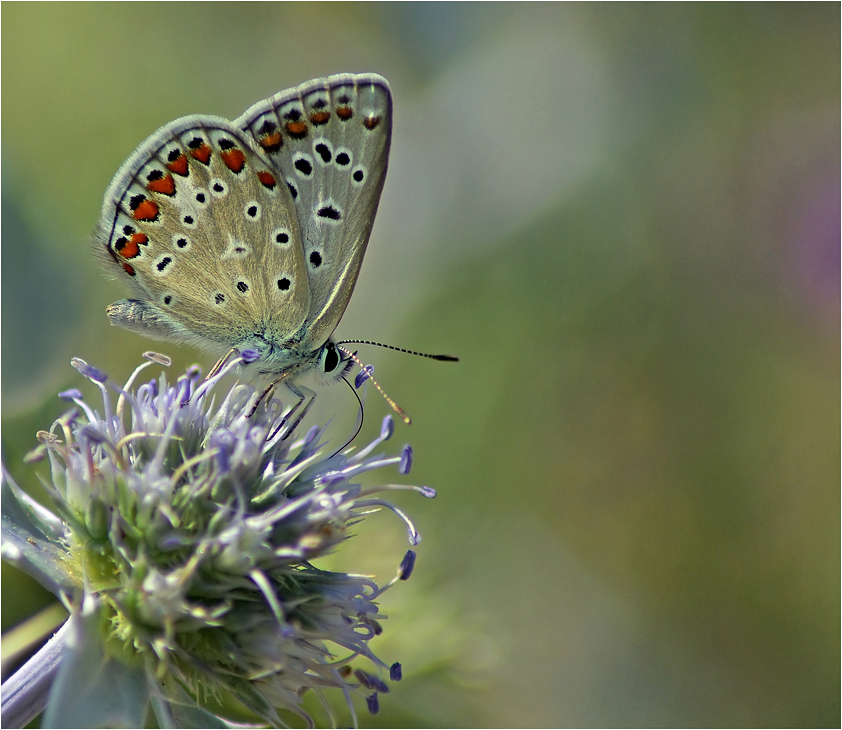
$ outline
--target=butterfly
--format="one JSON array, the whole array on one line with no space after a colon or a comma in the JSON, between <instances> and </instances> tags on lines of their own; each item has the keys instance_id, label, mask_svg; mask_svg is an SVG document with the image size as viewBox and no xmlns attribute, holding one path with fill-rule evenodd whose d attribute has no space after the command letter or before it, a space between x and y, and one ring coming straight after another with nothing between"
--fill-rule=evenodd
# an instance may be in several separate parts
<instances>
[{"instance_id":1,"label":"butterfly","mask_svg":"<svg viewBox=\"0 0 842 730\"><path fill-rule=\"evenodd\" d=\"M387 170L392 126L392 97L388 81L375 73L334 75L312 80L256 103L234 122L216 116L190 115L166 124L142 143L117 172L105 194L101 215L93 235L94 249L107 266L131 287L133 297L115 302L105 310L112 324L150 337L195 345L219 357L231 351L256 353L256 362L246 367L277 385L310 370L337 379L351 366L350 354L331 339L353 292L371 232Z\"/></svg>"}]
</instances>

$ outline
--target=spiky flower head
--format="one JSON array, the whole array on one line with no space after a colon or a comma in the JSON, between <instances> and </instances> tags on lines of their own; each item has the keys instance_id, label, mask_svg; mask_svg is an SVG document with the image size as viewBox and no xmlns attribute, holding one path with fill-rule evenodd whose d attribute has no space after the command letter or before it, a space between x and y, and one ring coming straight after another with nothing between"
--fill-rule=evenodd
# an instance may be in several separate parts
<instances>
[{"instance_id":1,"label":"spiky flower head","mask_svg":"<svg viewBox=\"0 0 842 730\"><path fill-rule=\"evenodd\" d=\"M141 721L150 701L161 726L206 726L219 718L283 725L287 710L313 722L301 705L303 694L312 689L331 713L322 691L332 688L344 693L353 716L352 693L362 694L371 713L379 707L378 693L388 692L384 671L393 682L401 678L400 664L387 665L372 652L368 642L382 631L378 599L385 589L410 575L416 554L408 550L393 581L381 588L369 577L319 569L311 561L329 552L349 536L349 528L374 509L388 507L405 521L412 546L421 538L402 511L374 494L390 490L414 490L427 497L435 496L433 489L392 484L364 490L356 479L364 472L394 465L404 475L412 465L409 446L396 456L371 455L393 432L391 417L385 418L380 436L361 450L332 451L323 442L323 430L315 427L301 437L297 428L307 407L286 408L274 397L254 408L257 393L250 385L236 384L216 408L212 392L222 377L250 355L245 352L208 380L193 367L171 385L164 374L133 389L138 374L153 363L168 364L165 357L147 352L147 359L121 388L99 370L76 358L72 365L102 390L101 412L92 408L75 389L60 395L76 406L38 436L42 444L32 458L48 457L53 480L47 485L56 513L49 512L11 484L4 486L4 557L32 573L67 602L75 629L47 708L47 723L65 723L84 701L98 701L90 687L132 688L130 704ZM6 515L7 493L13 494L16 514Z\"/></svg>"}]
</instances>

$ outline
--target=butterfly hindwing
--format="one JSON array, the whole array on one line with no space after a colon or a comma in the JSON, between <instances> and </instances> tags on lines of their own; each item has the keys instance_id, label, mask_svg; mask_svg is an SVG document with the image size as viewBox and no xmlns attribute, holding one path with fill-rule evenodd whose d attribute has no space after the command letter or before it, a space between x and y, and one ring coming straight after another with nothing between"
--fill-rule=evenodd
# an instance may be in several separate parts
<instances>
[{"instance_id":1,"label":"butterfly hindwing","mask_svg":"<svg viewBox=\"0 0 842 730\"><path fill-rule=\"evenodd\" d=\"M371 231L386 173L392 126L392 99L388 81L376 74L341 74L311 81L299 87L282 92L253 106L233 123L252 137L257 147L267 155L278 174L285 181L292 196L301 231L304 257L310 291L309 307L301 337L312 349L321 346L337 326L353 291Z\"/></svg>"},{"instance_id":2,"label":"butterfly hindwing","mask_svg":"<svg viewBox=\"0 0 842 730\"><path fill-rule=\"evenodd\" d=\"M166 324L167 335L223 351L250 336L270 330L281 341L300 329L310 311L310 294L300 230L288 187L271 163L238 128L225 119L191 115L164 126L143 143L118 172L107 192L94 243L146 302L147 320Z\"/></svg>"}]
</instances>

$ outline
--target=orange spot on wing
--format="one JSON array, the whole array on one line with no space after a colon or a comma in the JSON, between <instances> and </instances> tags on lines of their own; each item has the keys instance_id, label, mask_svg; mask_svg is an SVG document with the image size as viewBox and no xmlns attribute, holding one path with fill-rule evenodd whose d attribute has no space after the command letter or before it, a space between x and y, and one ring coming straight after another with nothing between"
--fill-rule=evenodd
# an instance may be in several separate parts
<instances>
[{"instance_id":1,"label":"orange spot on wing","mask_svg":"<svg viewBox=\"0 0 842 730\"><path fill-rule=\"evenodd\" d=\"M127 263L123 263L122 266L127 273L131 276L135 276L135 271L133 267L129 264Z\"/></svg>"},{"instance_id":2,"label":"orange spot on wing","mask_svg":"<svg viewBox=\"0 0 842 730\"><path fill-rule=\"evenodd\" d=\"M377 127L381 120L382 119L378 116L373 115L366 118L363 123L367 130L372 130Z\"/></svg>"},{"instance_id":3,"label":"orange spot on wing","mask_svg":"<svg viewBox=\"0 0 842 730\"><path fill-rule=\"evenodd\" d=\"M222 151L220 155L225 165L233 172L237 173L241 172L247 162L244 154L240 149L234 148L233 149Z\"/></svg>"},{"instance_id":4,"label":"orange spot on wing","mask_svg":"<svg viewBox=\"0 0 842 730\"><path fill-rule=\"evenodd\" d=\"M307 129L306 122L302 121L288 121L285 125L285 129L290 135L297 139L304 137L307 133Z\"/></svg>"},{"instance_id":5,"label":"orange spot on wing","mask_svg":"<svg viewBox=\"0 0 842 730\"><path fill-rule=\"evenodd\" d=\"M270 173L266 171L261 171L257 173L258 180L266 187L269 188L274 188L277 183L276 178Z\"/></svg>"},{"instance_id":6,"label":"orange spot on wing","mask_svg":"<svg viewBox=\"0 0 842 730\"><path fill-rule=\"evenodd\" d=\"M153 200L145 199L134 208L133 215L136 220L145 221L157 219L159 212L159 207Z\"/></svg>"},{"instance_id":7,"label":"orange spot on wing","mask_svg":"<svg viewBox=\"0 0 842 730\"><path fill-rule=\"evenodd\" d=\"M153 192L160 193L166 195L173 195L175 191L175 184L172 175L167 174L159 179L150 181L147 184L147 189Z\"/></svg>"},{"instance_id":8,"label":"orange spot on wing","mask_svg":"<svg viewBox=\"0 0 842 730\"><path fill-rule=\"evenodd\" d=\"M122 237L115 242L115 248L118 254L123 258L128 259L132 259L140 255L140 251L139 246L148 244L148 237L142 233L135 233L128 239Z\"/></svg>"},{"instance_id":9,"label":"orange spot on wing","mask_svg":"<svg viewBox=\"0 0 842 730\"><path fill-rule=\"evenodd\" d=\"M283 146L283 139L280 131L268 134L267 134L259 138L259 143L263 149L271 153L276 152Z\"/></svg>"},{"instance_id":10,"label":"orange spot on wing","mask_svg":"<svg viewBox=\"0 0 842 730\"><path fill-rule=\"evenodd\" d=\"M186 176L189 170L187 157L182 153L173 161L166 163L166 167L172 172L181 176Z\"/></svg>"},{"instance_id":11,"label":"orange spot on wing","mask_svg":"<svg viewBox=\"0 0 842 730\"><path fill-rule=\"evenodd\" d=\"M322 125L328 122L330 118L330 112L326 110L321 110L323 111L318 111L311 114L310 117L311 122L316 125Z\"/></svg>"},{"instance_id":12,"label":"orange spot on wing","mask_svg":"<svg viewBox=\"0 0 842 730\"><path fill-rule=\"evenodd\" d=\"M206 144L204 143L194 149L189 149L189 154L195 159L206 165L207 165L211 155L211 148Z\"/></svg>"},{"instance_id":13,"label":"orange spot on wing","mask_svg":"<svg viewBox=\"0 0 842 730\"><path fill-rule=\"evenodd\" d=\"M140 255L139 245L134 241L126 241L117 248L119 254L126 259L132 259Z\"/></svg>"},{"instance_id":14,"label":"orange spot on wing","mask_svg":"<svg viewBox=\"0 0 842 730\"><path fill-rule=\"evenodd\" d=\"M336 114L339 119L343 121L347 121L353 117L353 109L349 107L337 107L336 110Z\"/></svg>"}]
</instances>

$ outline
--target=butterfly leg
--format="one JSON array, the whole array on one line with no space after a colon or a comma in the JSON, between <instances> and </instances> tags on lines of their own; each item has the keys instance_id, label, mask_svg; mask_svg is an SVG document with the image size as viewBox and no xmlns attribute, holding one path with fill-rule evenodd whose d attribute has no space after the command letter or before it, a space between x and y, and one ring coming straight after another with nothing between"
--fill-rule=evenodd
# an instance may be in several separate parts
<instances>
[{"instance_id":1,"label":"butterfly leg","mask_svg":"<svg viewBox=\"0 0 842 730\"><path fill-rule=\"evenodd\" d=\"M272 434L270 438L274 438L280 429L285 427L288 422L292 417L294 413L300 409L303 402L309 397L309 401L307 403L297 416L295 421L284 438L293 432L308 412L315 398L316 393L302 385L300 389L286 379L286 375L272 382L260 394L246 417L249 418L255 413L259 405L279 383L283 383L298 399L297 401L282 418L278 426ZM306 391L306 395L301 391Z\"/></svg>"},{"instance_id":2,"label":"butterfly leg","mask_svg":"<svg viewBox=\"0 0 842 730\"><path fill-rule=\"evenodd\" d=\"M259 405L276 386L282 380L275 380L270 383L260 394L255 401L246 418L250 418L256 411Z\"/></svg>"},{"instance_id":3,"label":"butterfly leg","mask_svg":"<svg viewBox=\"0 0 842 730\"><path fill-rule=\"evenodd\" d=\"M208 373L204 379L205 382L217 375L225 364L231 355L237 352L236 348L232 348L225 355L218 359L214 366Z\"/></svg>"},{"instance_id":4,"label":"butterfly leg","mask_svg":"<svg viewBox=\"0 0 842 730\"><path fill-rule=\"evenodd\" d=\"M281 424L282 428L291 417L294 412L301 409L292 425L288 429L282 440L286 439L295 431L310 409L316 397L316 393L308 388L301 386L300 389L290 382L284 383L299 399L284 418ZM306 398L310 398L302 409L301 406Z\"/></svg>"},{"instance_id":5,"label":"butterfly leg","mask_svg":"<svg viewBox=\"0 0 842 730\"><path fill-rule=\"evenodd\" d=\"M287 412L281 419L277 426L268 437L271 442L283 428L286 431L280 440L285 440L292 434L309 411L311 406L315 399L316 393L306 388L302 388L308 392L306 396L301 390L290 383L285 383L290 390L298 396L298 400ZM287 429L287 425L292 417L298 410L298 414L294 422ZM301 408L302 403L309 396L308 402Z\"/></svg>"}]
</instances>

